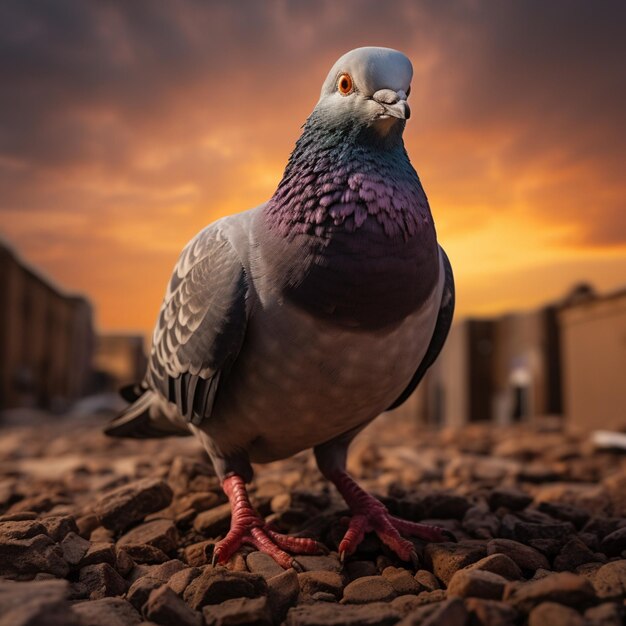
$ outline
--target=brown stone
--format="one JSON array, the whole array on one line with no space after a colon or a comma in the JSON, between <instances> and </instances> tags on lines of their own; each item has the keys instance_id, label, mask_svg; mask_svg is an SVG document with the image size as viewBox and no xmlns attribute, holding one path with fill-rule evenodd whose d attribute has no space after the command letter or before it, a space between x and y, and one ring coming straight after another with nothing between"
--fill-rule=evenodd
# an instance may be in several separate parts
<instances>
[{"instance_id":1,"label":"brown stone","mask_svg":"<svg viewBox=\"0 0 626 626\"><path fill-rule=\"evenodd\" d=\"M609 556L618 556L622 554L622 552L626 551L626 526L625 526L614 531L603 538L600 546L600 550Z\"/></svg>"},{"instance_id":2,"label":"brown stone","mask_svg":"<svg viewBox=\"0 0 626 626\"><path fill-rule=\"evenodd\" d=\"M68 602L66 600L70 592L69 582L62 580L49 580L17 583L12 581L0 581L0 626L78 626L78 620L71 614Z\"/></svg>"},{"instance_id":3,"label":"brown stone","mask_svg":"<svg viewBox=\"0 0 626 626\"><path fill-rule=\"evenodd\" d=\"M194 530L204 536L209 537L216 537L228 531L230 526L231 514L230 503L226 503L200 513L196 517L193 523Z\"/></svg>"},{"instance_id":4,"label":"brown stone","mask_svg":"<svg viewBox=\"0 0 626 626\"><path fill-rule=\"evenodd\" d=\"M517 623L519 614L514 608L503 602L478 598L467 598L464 605L470 614L470 623L474 626L511 626Z\"/></svg>"},{"instance_id":5,"label":"brown stone","mask_svg":"<svg viewBox=\"0 0 626 626\"><path fill-rule=\"evenodd\" d=\"M163 509L171 503L173 494L168 484L159 479L145 478L117 488L101 497L95 504L94 510L103 526L111 530L122 531L135 523L143 520L146 515Z\"/></svg>"},{"instance_id":6,"label":"brown stone","mask_svg":"<svg viewBox=\"0 0 626 626\"><path fill-rule=\"evenodd\" d=\"M170 560L160 565L154 566L149 572L135 580L131 585L126 596L127 600L139 611L148 599L151 592L155 589L168 582L172 576L185 569L185 565L179 560Z\"/></svg>"},{"instance_id":7,"label":"brown stone","mask_svg":"<svg viewBox=\"0 0 626 626\"><path fill-rule=\"evenodd\" d=\"M132 570L135 566L135 563L125 550L121 549L115 549L115 569L125 578Z\"/></svg>"},{"instance_id":8,"label":"brown stone","mask_svg":"<svg viewBox=\"0 0 626 626\"><path fill-rule=\"evenodd\" d=\"M424 588L414 577L408 570L391 566L383 570L382 575L393 588L397 595L416 594L420 593Z\"/></svg>"},{"instance_id":9,"label":"brown stone","mask_svg":"<svg viewBox=\"0 0 626 626\"><path fill-rule=\"evenodd\" d=\"M125 545L124 549L135 563L144 564L159 564L167 562L170 558L170 556L158 548L154 546L146 544L133 544L129 545Z\"/></svg>"},{"instance_id":10,"label":"brown stone","mask_svg":"<svg viewBox=\"0 0 626 626\"><path fill-rule=\"evenodd\" d=\"M107 597L102 599L74 604L72 607L72 613L78 616L81 626L138 626L142 621L140 616L135 610L127 601L120 598Z\"/></svg>"},{"instance_id":11,"label":"brown stone","mask_svg":"<svg viewBox=\"0 0 626 626\"><path fill-rule=\"evenodd\" d=\"M271 626L272 622L270 612L270 608L266 597L250 598L234 598L215 605L208 605L204 607L202 612L206 626L229 626L233 625L260 626Z\"/></svg>"},{"instance_id":12,"label":"brown stone","mask_svg":"<svg viewBox=\"0 0 626 626\"><path fill-rule=\"evenodd\" d=\"M62 541L61 544L62 555L65 561L72 565L77 565L86 553L91 544L74 532L69 532Z\"/></svg>"},{"instance_id":13,"label":"brown stone","mask_svg":"<svg viewBox=\"0 0 626 626\"><path fill-rule=\"evenodd\" d=\"M83 538L88 539L93 531L100 525L100 521L96 515L90 513L77 518L76 522L78 530L78 534Z\"/></svg>"},{"instance_id":14,"label":"brown stone","mask_svg":"<svg viewBox=\"0 0 626 626\"><path fill-rule=\"evenodd\" d=\"M342 603L353 604L365 604L371 602L387 602L395 598L397 594L390 582L382 576L370 576L368 577L362 577L348 584L343 591Z\"/></svg>"},{"instance_id":15,"label":"brown stone","mask_svg":"<svg viewBox=\"0 0 626 626\"><path fill-rule=\"evenodd\" d=\"M586 563L598 561L598 557L588 548L586 544L577 537L572 537L561 549L558 555L555 557L553 565L555 571L573 571L579 566Z\"/></svg>"},{"instance_id":16,"label":"brown stone","mask_svg":"<svg viewBox=\"0 0 626 626\"><path fill-rule=\"evenodd\" d=\"M336 598L340 598L343 590L343 580L340 574L336 572L322 571L303 572L298 574L299 585L303 593L311 595L317 592L325 592L333 594Z\"/></svg>"},{"instance_id":17,"label":"brown stone","mask_svg":"<svg viewBox=\"0 0 626 626\"><path fill-rule=\"evenodd\" d=\"M399 614L386 603L371 603L366 605L351 605L323 604L298 606L290 609L285 620L285 626L392 626L398 622Z\"/></svg>"},{"instance_id":18,"label":"brown stone","mask_svg":"<svg viewBox=\"0 0 626 626\"><path fill-rule=\"evenodd\" d=\"M377 574L378 570L375 564L371 561L358 560L346 563L345 568L345 573L350 581L354 580L363 576L372 576Z\"/></svg>"},{"instance_id":19,"label":"brown stone","mask_svg":"<svg viewBox=\"0 0 626 626\"><path fill-rule=\"evenodd\" d=\"M510 539L502 539L498 538L488 542L487 547L487 553L490 555L498 553L504 554L510 558L524 571L533 572L540 568L549 569L550 565L546 557L535 549Z\"/></svg>"},{"instance_id":20,"label":"brown stone","mask_svg":"<svg viewBox=\"0 0 626 626\"><path fill-rule=\"evenodd\" d=\"M74 517L69 515L49 515L40 520L46 530L46 534L56 542L60 542L71 532L78 533L78 528Z\"/></svg>"},{"instance_id":21,"label":"brown stone","mask_svg":"<svg viewBox=\"0 0 626 626\"><path fill-rule=\"evenodd\" d=\"M447 590L449 597L457 596L460 597L476 597L486 599L501 600L507 580L503 577L490 571L462 569L456 572L450 581Z\"/></svg>"},{"instance_id":22,"label":"brown stone","mask_svg":"<svg viewBox=\"0 0 626 626\"><path fill-rule=\"evenodd\" d=\"M267 579L271 578L282 573L285 570L269 555L259 551L254 551L247 555L246 562L248 568L250 572L260 575Z\"/></svg>"},{"instance_id":23,"label":"brown stone","mask_svg":"<svg viewBox=\"0 0 626 626\"><path fill-rule=\"evenodd\" d=\"M534 607L543 602L555 602L569 606L578 607L587 605L595 599L595 592L590 582L584 577L567 572L550 574L540 579L522 583L516 582L508 583L505 589L504 600L522 612L527 613Z\"/></svg>"},{"instance_id":24,"label":"brown stone","mask_svg":"<svg viewBox=\"0 0 626 626\"><path fill-rule=\"evenodd\" d=\"M587 626L622 626L626 621L626 606L615 603L606 602L597 606L587 609L584 615L587 621Z\"/></svg>"},{"instance_id":25,"label":"brown stone","mask_svg":"<svg viewBox=\"0 0 626 626\"><path fill-rule=\"evenodd\" d=\"M331 556L310 556L304 555L302 556L297 556L296 559L304 571L321 571L342 572L342 565L337 557Z\"/></svg>"},{"instance_id":26,"label":"brown stone","mask_svg":"<svg viewBox=\"0 0 626 626\"><path fill-rule=\"evenodd\" d=\"M51 538L43 534L25 539L10 539L6 540L0 539L0 576L23 579L33 578L37 573L44 572L63 579L69 572L69 566L63 558L60 546L54 543Z\"/></svg>"},{"instance_id":27,"label":"brown stone","mask_svg":"<svg viewBox=\"0 0 626 626\"><path fill-rule=\"evenodd\" d=\"M146 618L162 626L201 626L203 621L200 613L191 609L173 590L166 585L162 585L151 592L147 601L143 609L143 613Z\"/></svg>"},{"instance_id":28,"label":"brown stone","mask_svg":"<svg viewBox=\"0 0 626 626\"><path fill-rule=\"evenodd\" d=\"M115 546L111 543L105 542L92 542L78 564L78 567L83 567L89 565L101 563L107 563L113 566L116 562Z\"/></svg>"},{"instance_id":29,"label":"brown stone","mask_svg":"<svg viewBox=\"0 0 626 626\"><path fill-rule=\"evenodd\" d=\"M81 568L79 575L79 582L83 584L87 590L90 599L95 600L111 596L118 596L124 594L127 588L127 582L107 563L94 564Z\"/></svg>"},{"instance_id":30,"label":"brown stone","mask_svg":"<svg viewBox=\"0 0 626 626\"><path fill-rule=\"evenodd\" d=\"M522 578L522 574L520 569L516 563L509 557L504 554L498 553L487 556L463 569L467 570L477 570L491 572L499 575L508 580L518 580Z\"/></svg>"},{"instance_id":31,"label":"brown stone","mask_svg":"<svg viewBox=\"0 0 626 626\"><path fill-rule=\"evenodd\" d=\"M532 502L533 498L520 490L508 488L495 488L490 493L488 497L488 501L490 508L494 511L501 507L504 507L511 510L521 510L527 507Z\"/></svg>"},{"instance_id":32,"label":"brown stone","mask_svg":"<svg viewBox=\"0 0 626 626\"><path fill-rule=\"evenodd\" d=\"M620 598L626 595L626 560L625 559L609 562L598 569L593 576L592 580L594 588L598 597L604 599Z\"/></svg>"},{"instance_id":33,"label":"brown stone","mask_svg":"<svg viewBox=\"0 0 626 626\"><path fill-rule=\"evenodd\" d=\"M433 573L427 570L421 570L417 571L414 577L417 582L427 591L432 591L440 589L440 585L437 579Z\"/></svg>"},{"instance_id":34,"label":"brown stone","mask_svg":"<svg viewBox=\"0 0 626 626\"><path fill-rule=\"evenodd\" d=\"M288 569L268 580L268 597L273 621L280 624L284 619L289 608L293 606L297 601L300 590L298 577L294 569Z\"/></svg>"},{"instance_id":35,"label":"brown stone","mask_svg":"<svg viewBox=\"0 0 626 626\"><path fill-rule=\"evenodd\" d=\"M167 554L171 554L176 551L178 540L178 533L175 525L172 520L162 519L159 519L138 525L127 532L118 540L117 545L125 548L136 545L147 545L155 547Z\"/></svg>"},{"instance_id":36,"label":"brown stone","mask_svg":"<svg viewBox=\"0 0 626 626\"><path fill-rule=\"evenodd\" d=\"M45 526L39 520L17 520L15 521L8 521L0 522L0 541L5 540L18 540L31 538L37 535L47 535Z\"/></svg>"},{"instance_id":37,"label":"brown stone","mask_svg":"<svg viewBox=\"0 0 626 626\"><path fill-rule=\"evenodd\" d=\"M231 572L221 567L213 568L209 565L203 573L192 581L183 594L185 600L192 608L197 610L208 604L218 604L232 598L245 597L252 598L267 594L267 584L264 578L247 572Z\"/></svg>"},{"instance_id":38,"label":"brown stone","mask_svg":"<svg viewBox=\"0 0 626 626\"><path fill-rule=\"evenodd\" d=\"M484 545L468 542L462 542L456 543L446 542L444 543L431 543L426 546L425 553L425 557L427 562L431 567L435 575L442 581L447 584L455 573L468 565L477 561L486 555L486 550Z\"/></svg>"},{"instance_id":39,"label":"brown stone","mask_svg":"<svg viewBox=\"0 0 626 626\"><path fill-rule=\"evenodd\" d=\"M528 620L528 626L585 626L585 620L576 610L564 605L552 602L543 602L531 610Z\"/></svg>"},{"instance_id":40,"label":"brown stone","mask_svg":"<svg viewBox=\"0 0 626 626\"><path fill-rule=\"evenodd\" d=\"M453 598L442 602L430 605L426 605L418 608L398 622L398 626L466 626L469 616L463 602L457 598Z\"/></svg>"},{"instance_id":41,"label":"brown stone","mask_svg":"<svg viewBox=\"0 0 626 626\"><path fill-rule=\"evenodd\" d=\"M182 596L185 590L191 582L201 574L202 570L196 567L188 567L172 575L167 582L168 586L176 593Z\"/></svg>"},{"instance_id":42,"label":"brown stone","mask_svg":"<svg viewBox=\"0 0 626 626\"><path fill-rule=\"evenodd\" d=\"M188 545L184 550L185 561L191 566L197 567L208 564L216 542L213 540L207 540Z\"/></svg>"}]
</instances>

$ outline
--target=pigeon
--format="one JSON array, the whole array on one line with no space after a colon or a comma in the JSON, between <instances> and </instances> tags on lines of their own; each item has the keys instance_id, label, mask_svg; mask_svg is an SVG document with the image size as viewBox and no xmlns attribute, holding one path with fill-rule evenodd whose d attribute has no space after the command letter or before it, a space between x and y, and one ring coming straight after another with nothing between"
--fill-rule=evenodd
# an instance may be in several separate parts
<instances>
[{"instance_id":1,"label":"pigeon","mask_svg":"<svg viewBox=\"0 0 626 626\"><path fill-rule=\"evenodd\" d=\"M104 431L111 436L143 438L195 434L210 457L232 509L230 532L214 547L214 563L224 563L245 543L267 553L285 568L296 567L298 554L317 554L322 547L312 539L279 533L252 507L246 486L253 478L251 463L267 463L312 448L321 474L335 485L353 514L338 549L341 559L354 553L367 532L373 532L402 560L416 559L410 536L433 542L454 540L446 529L393 517L379 500L362 489L346 471L347 452L352 439L377 416L400 405L409 397L441 351L453 319L454 283L450 261L439 245L427 198L403 143L403 132L410 115L409 98L413 69L405 54L389 48L365 47L347 52L334 64L324 82L319 101L307 119L274 195L261 206L212 222L185 246L175 266L156 325L144 381L122 391L131 404Z\"/></svg>"}]
</instances>

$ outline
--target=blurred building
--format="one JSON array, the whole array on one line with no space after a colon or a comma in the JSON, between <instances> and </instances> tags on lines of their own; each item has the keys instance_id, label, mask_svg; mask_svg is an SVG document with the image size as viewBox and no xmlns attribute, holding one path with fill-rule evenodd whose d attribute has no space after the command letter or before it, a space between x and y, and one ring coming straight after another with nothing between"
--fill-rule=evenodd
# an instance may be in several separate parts
<instances>
[{"instance_id":1,"label":"blurred building","mask_svg":"<svg viewBox=\"0 0 626 626\"><path fill-rule=\"evenodd\" d=\"M0 241L0 353L0 408L28 406L56 409L63 408L88 391L91 383L91 362L93 342L92 310L89 301L83 297L67 294L26 264L5 244Z\"/></svg>"},{"instance_id":2,"label":"blurred building","mask_svg":"<svg viewBox=\"0 0 626 626\"><path fill-rule=\"evenodd\" d=\"M570 428L626 428L626 290L606 296L599 296L585 284L574 287L562 301L529 312L515 313L487 319L462 319L454 324L442 352L416 391L397 412L425 423L440 426L459 426L469 422L484 421L507 424L537 416L564 416Z\"/></svg>"},{"instance_id":3,"label":"blurred building","mask_svg":"<svg viewBox=\"0 0 626 626\"><path fill-rule=\"evenodd\" d=\"M144 348L144 336L136 334L101 334L97 337L94 355L94 366L98 389L114 391L125 385L141 381L144 377L147 365L147 360Z\"/></svg>"},{"instance_id":4,"label":"blurred building","mask_svg":"<svg viewBox=\"0 0 626 626\"><path fill-rule=\"evenodd\" d=\"M579 429L608 428L626 428L626 289L622 291L601 297L579 299L564 306L559 314L562 339L562 352L565 413L572 426Z\"/></svg>"}]
</instances>

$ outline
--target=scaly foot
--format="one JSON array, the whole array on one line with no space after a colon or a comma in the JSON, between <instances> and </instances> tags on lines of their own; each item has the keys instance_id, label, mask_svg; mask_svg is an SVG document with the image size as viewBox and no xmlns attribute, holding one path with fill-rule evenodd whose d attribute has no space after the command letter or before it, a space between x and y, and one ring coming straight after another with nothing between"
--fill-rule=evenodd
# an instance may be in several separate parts
<instances>
[{"instance_id":1,"label":"scaly foot","mask_svg":"<svg viewBox=\"0 0 626 626\"><path fill-rule=\"evenodd\" d=\"M230 501L232 512L231 527L225 538L214 547L213 562L225 563L239 548L243 544L251 544L259 550L268 554L284 568L290 568L297 564L288 552L299 554L317 554L323 551L322 547L313 539L293 537L276 532L269 528L262 517L255 511L249 500L244 480L239 475L231 475L224 480L223 488Z\"/></svg>"},{"instance_id":2,"label":"scaly foot","mask_svg":"<svg viewBox=\"0 0 626 626\"><path fill-rule=\"evenodd\" d=\"M343 470L330 477L351 509L353 515L349 522L348 528L339 546L339 552L342 559L347 555L354 553L367 532L375 532L382 542L394 552L403 560L416 562L416 555L413 544L402 535L416 537L429 542L457 541L454 535L446 530L435 526L403 520L391 515L383 504L365 491Z\"/></svg>"}]
</instances>

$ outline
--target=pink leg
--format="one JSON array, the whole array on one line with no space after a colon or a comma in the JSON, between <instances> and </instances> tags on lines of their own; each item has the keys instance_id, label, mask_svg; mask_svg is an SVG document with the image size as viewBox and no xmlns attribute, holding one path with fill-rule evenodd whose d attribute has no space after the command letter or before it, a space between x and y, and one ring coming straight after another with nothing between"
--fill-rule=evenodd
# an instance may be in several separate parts
<instances>
[{"instance_id":1,"label":"pink leg","mask_svg":"<svg viewBox=\"0 0 626 626\"><path fill-rule=\"evenodd\" d=\"M291 537L274 531L268 528L263 518L255 511L250 502L244 479L237 475L231 475L223 480L223 488L230 501L232 512L231 527L225 538L215 546L213 558L214 562L225 563L237 550L244 543L253 545L259 550L272 556L282 567L287 568L294 566L294 560L285 550L301 554L317 554L322 550L321 546L312 539Z\"/></svg>"},{"instance_id":2,"label":"pink leg","mask_svg":"<svg viewBox=\"0 0 626 626\"><path fill-rule=\"evenodd\" d=\"M401 535L406 535L420 538L430 542L456 541L454 536L447 530L434 526L403 520L391 515L383 504L365 491L351 478L345 470L336 470L329 477L335 485L351 509L353 516L350 520L348 529L339 546L339 553L342 558L347 554L351 554L355 551L367 532L376 532L382 542L398 555L403 561L416 560L413 544Z\"/></svg>"}]
</instances>

